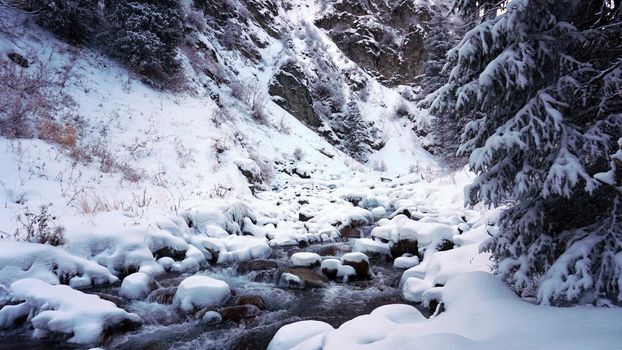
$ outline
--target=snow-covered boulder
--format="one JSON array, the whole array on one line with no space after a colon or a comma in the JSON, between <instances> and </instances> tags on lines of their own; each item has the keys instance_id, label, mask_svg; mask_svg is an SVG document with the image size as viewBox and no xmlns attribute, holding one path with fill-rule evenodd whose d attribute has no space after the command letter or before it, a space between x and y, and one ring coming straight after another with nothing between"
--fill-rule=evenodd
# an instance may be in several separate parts
<instances>
[{"instance_id":1,"label":"snow-covered boulder","mask_svg":"<svg viewBox=\"0 0 622 350\"><path fill-rule=\"evenodd\" d=\"M371 274L369 261L368 257L364 254L359 252L351 252L353 253L348 253L342 256L341 263L344 265L352 266L354 269L359 280L364 280L370 278Z\"/></svg>"},{"instance_id":2,"label":"snow-covered boulder","mask_svg":"<svg viewBox=\"0 0 622 350\"><path fill-rule=\"evenodd\" d=\"M323 274L330 280L334 280L337 278L337 274L340 266L342 266L341 260L337 259L326 259L322 261L320 269L322 273Z\"/></svg>"},{"instance_id":3,"label":"snow-covered boulder","mask_svg":"<svg viewBox=\"0 0 622 350\"><path fill-rule=\"evenodd\" d=\"M104 267L94 262L71 254L59 247L54 246L5 240L0 240L0 285L8 286L13 282L25 278L36 278L51 284L59 284L61 278L67 279L70 286L76 288L115 282L119 279Z\"/></svg>"},{"instance_id":4,"label":"snow-covered boulder","mask_svg":"<svg viewBox=\"0 0 622 350\"><path fill-rule=\"evenodd\" d=\"M364 253L368 255L375 255L388 256L391 254L390 249L388 243L384 243L378 240L374 240L369 238L361 238L355 240L353 250L355 252L359 252Z\"/></svg>"},{"instance_id":5,"label":"snow-covered boulder","mask_svg":"<svg viewBox=\"0 0 622 350\"><path fill-rule=\"evenodd\" d=\"M393 265L394 269L408 269L413 267L419 264L420 260L418 256L403 256L395 259Z\"/></svg>"},{"instance_id":6,"label":"snow-covered boulder","mask_svg":"<svg viewBox=\"0 0 622 350\"><path fill-rule=\"evenodd\" d=\"M287 288L298 289L303 289L305 286L304 280L300 277L294 274L285 272L281 274L278 285L281 287Z\"/></svg>"},{"instance_id":7,"label":"snow-covered boulder","mask_svg":"<svg viewBox=\"0 0 622 350\"><path fill-rule=\"evenodd\" d=\"M308 252L300 252L294 253L291 257L291 261L293 266L298 267L305 267L312 268L320 266L321 261L321 257L319 254Z\"/></svg>"},{"instance_id":8,"label":"snow-covered boulder","mask_svg":"<svg viewBox=\"0 0 622 350\"><path fill-rule=\"evenodd\" d=\"M119 290L119 294L129 299L142 299L148 295L151 291L153 286L153 280L151 276L145 273L141 272L136 272L125 277L122 282L121 286Z\"/></svg>"},{"instance_id":9,"label":"snow-covered boulder","mask_svg":"<svg viewBox=\"0 0 622 350\"><path fill-rule=\"evenodd\" d=\"M226 282L205 276L198 275L194 275L183 280L179 285L173 300L174 305L187 312L209 306L218 306L225 302L230 297L231 293L229 286Z\"/></svg>"},{"instance_id":10,"label":"snow-covered boulder","mask_svg":"<svg viewBox=\"0 0 622 350\"><path fill-rule=\"evenodd\" d=\"M347 265L341 265L338 269L336 276L338 280L344 283L358 279L357 278L357 273L353 266Z\"/></svg>"},{"instance_id":11,"label":"snow-covered boulder","mask_svg":"<svg viewBox=\"0 0 622 350\"><path fill-rule=\"evenodd\" d=\"M87 345L97 344L101 339L104 333L116 330L128 330L133 329L141 325L142 321L137 315L129 313L117 307L114 303L102 299L95 295L86 294L64 285L51 285L38 279L26 278L12 283L10 288L15 300L23 301L23 306L30 313L29 320L33 327L35 337L43 337L51 333L60 333L72 335L69 342ZM3 308L0 312L0 328L7 326L9 320Z\"/></svg>"}]
</instances>

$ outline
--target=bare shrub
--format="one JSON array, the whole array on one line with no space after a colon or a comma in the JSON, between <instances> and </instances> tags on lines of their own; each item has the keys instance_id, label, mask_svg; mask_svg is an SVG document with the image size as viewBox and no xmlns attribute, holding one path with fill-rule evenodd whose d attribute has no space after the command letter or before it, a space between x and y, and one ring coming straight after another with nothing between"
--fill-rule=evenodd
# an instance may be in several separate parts
<instances>
[{"instance_id":1,"label":"bare shrub","mask_svg":"<svg viewBox=\"0 0 622 350\"><path fill-rule=\"evenodd\" d=\"M230 195L232 191L232 187L229 186L224 184L218 184L216 185L215 185L209 190L208 195L209 198L228 198Z\"/></svg>"},{"instance_id":2,"label":"bare shrub","mask_svg":"<svg viewBox=\"0 0 622 350\"><path fill-rule=\"evenodd\" d=\"M18 228L15 234L15 238L26 240L24 241L56 246L64 244L65 240L64 234L65 230L63 226L57 223L56 218L49 211L50 204L40 206L38 213L28 210L24 213L19 215L18 218L21 228Z\"/></svg>"},{"instance_id":3,"label":"bare shrub","mask_svg":"<svg viewBox=\"0 0 622 350\"><path fill-rule=\"evenodd\" d=\"M258 83L254 83L245 84L239 81L231 84L231 90L233 96L247 105L250 109L252 118L257 122L262 124L266 124L268 119L268 114L265 107L268 101L268 95L263 91Z\"/></svg>"},{"instance_id":4,"label":"bare shrub","mask_svg":"<svg viewBox=\"0 0 622 350\"><path fill-rule=\"evenodd\" d=\"M75 125L60 120L70 120L76 108L76 103L70 96L63 92L63 88L67 81L73 77L73 65L66 65L58 70L50 68L51 55L46 62L30 63L25 67L13 61L0 60L0 124L0 135L12 138L27 138L36 137L70 147L75 146L77 135Z\"/></svg>"},{"instance_id":5,"label":"bare shrub","mask_svg":"<svg viewBox=\"0 0 622 350\"><path fill-rule=\"evenodd\" d=\"M291 134L292 131L290 126L288 125L287 124L284 116L281 116L277 125L277 130L282 133L287 135Z\"/></svg>"}]
</instances>

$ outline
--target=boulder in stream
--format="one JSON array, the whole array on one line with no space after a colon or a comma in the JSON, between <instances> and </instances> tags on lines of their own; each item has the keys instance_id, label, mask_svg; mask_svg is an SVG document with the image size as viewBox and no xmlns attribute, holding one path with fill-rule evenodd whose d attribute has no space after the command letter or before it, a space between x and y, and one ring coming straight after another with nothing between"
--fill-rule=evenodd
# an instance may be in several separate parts
<instances>
[{"instance_id":1,"label":"boulder in stream","mask_svg":"<svg viewBox=\"0 0 622 350\"><path fill-rule=\"evenodd\" d=\"M370 266L368 257L364 254L359 252L352 252L344 255L341 259L341 264L351 266L354 268L358 280L365 280L370 278L371 276Z\"/></svg>"},{"instance_id":2,"label":"boulder in stream","mask_svg":"<svg viewBox=\"0 0 622 350\"><path fill-rule=\"evenodd\" d=\"M205 276L195 275L184 279L180 284L175 294L173 303L184 311L189 312L196 309L212 306L216 306L220 305L230 297L231 291L227 283L223 281Z\"/></svg>"},{"instance_id":3,"label":"boulder in stream","mask_svg":"<svg viewBox=\"0 0 622 350\"><path fill-rule=\"evenodd\" d=\"M243 320L243 319L255 317L260 314L260 310L257 306L253 305L238 305L234 306L230 306L220 309L220 315L222 316L222 320L230 320L235 322L239 322Z\"/></svg>"}]
</instances>

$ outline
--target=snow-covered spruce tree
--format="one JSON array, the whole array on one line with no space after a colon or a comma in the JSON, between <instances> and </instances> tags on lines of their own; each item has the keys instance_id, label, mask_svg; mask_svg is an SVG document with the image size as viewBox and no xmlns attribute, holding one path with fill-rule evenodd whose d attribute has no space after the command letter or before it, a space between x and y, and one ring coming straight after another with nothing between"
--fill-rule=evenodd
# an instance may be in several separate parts
<instances>
[{"instance_id":1,"label":"snow-covered spruce tree","mask_svg":"<svg viewBox=\"0 0 622 350\"><path fill-rule=\"evenodd\" d=\"M37 16L37 23L48 29L60 37L75 43L83 43L89 41L100 27L102 23L102 15L98 4L100 0L34 0L32 4Z\"/></svg>"},{"instance_id":2,"label":"snow-covered spruce tree","mask_svg":"<svg viewBox=\"0 0 622 350\"><path fill-rule=\"evenodd\" d=\"M150 0L134 1L108 0L105 9L106 18L110 27L106 34L109 44L108 49L111 55L140 74L148 78L148 82L159 81L165 81L176 74L180 67L177 57L176 49L183 39L183 11L178 1L174 0Z\"/></svg>"},{"instance_id":3,"label":"snow-covered spruce tree","mask_svg":"<svg viewBox=\"0 0 622 350\"><path fill-rule=\"evenodd\" d=\"M451 72L447 83L434 93L430 113L440 118L468 118L459 152L469 155L470 168L479 175L465 190L467 204L505 205L506 209L500 217L499 232L481 247L492 252L498 274L523 296L535 296L544 304L596 303L606 300L622 303L622 199L615 187L596 181L594 174L607 170L608 160L622 131L622 59L620 49L622 42L622 15L619 1L539 0L515 0L507 4L507 11L474 27L448 55ZM460 6L473 5L471 0L459 0Z\"/></svg>"},{"instance_id":4,"label":"snow-covered spruce tree","mask_svg":"<svg viewBox=\"0 0 622 350\"><path fill-rule=\"evenodd\" d=\"M420 82L421 90L417 96L419 108L429 108L433 98L425 98L445 84L449 75L449 69L443 69L447 63L447 53L458 44L464 33L462 25L448 14L448 9L444 7L434 7L431 11L431 19L425 23L426 29L426 34L423 41L427 54L427 58L424 64L424 74ZM444 118L432 118L432 127L434 138L434 143L425 149L443 158L446 164L453 167L464 167L464 157L455 156L460 143L459 132L465 123L455 122L450 123Z\"/></svg>"},{"instance_id":5,"label":"snow-covered spruce tree","mask_svg":"<svg viewBox=\"0 0 622 350\"><path fill-rule=\"evenodd\" d=\"M374 142L373 138L375 133L374 125L370 125L363 120L360 110L355 100L351 99L348 103L343 118L336 129L338 135L342 140L340 148L345 152L354 158L360 161L366 161L371 150L371 146Z\"/></svg>"}]
</instances>

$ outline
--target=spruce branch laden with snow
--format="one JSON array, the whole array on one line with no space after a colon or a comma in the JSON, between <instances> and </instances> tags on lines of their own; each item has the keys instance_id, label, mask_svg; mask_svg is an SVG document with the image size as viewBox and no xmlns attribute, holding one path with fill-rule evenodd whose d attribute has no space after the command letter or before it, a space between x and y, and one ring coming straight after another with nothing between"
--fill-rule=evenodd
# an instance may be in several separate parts
<instances>
[{"instance_id":1,"label":"spruce branch laden with snow","mask_svg":"<svg viewBox=\"0 0 622 350\"><path fill-rule=\"evenodd\" d=\"M468 118L461 136L460 154L469 155L469 166L479 175L465 190L467 204L504 205L508 207L501 216L499 234L491 238L482 248L493 253L497 272L517 291L526 296L537 296L540 302L559 304L605 300L622 302L621 256L620 193L596 180L595 174L606 170L610 154L622 132L622 58L618 50L622 40L622 15L619 2L569 0L558 2L539 0L516 0L507 4L507 11L495 17L486 19L467 33L458 46L448 53L449 80L446 84L432 94L431 114L452 123ZM480 2L464 0L456 3L458 10L467 11Z\"/></svg>"}]
</instances>

